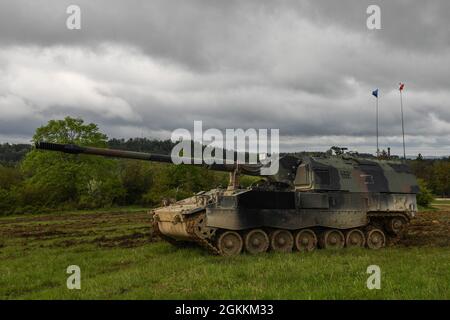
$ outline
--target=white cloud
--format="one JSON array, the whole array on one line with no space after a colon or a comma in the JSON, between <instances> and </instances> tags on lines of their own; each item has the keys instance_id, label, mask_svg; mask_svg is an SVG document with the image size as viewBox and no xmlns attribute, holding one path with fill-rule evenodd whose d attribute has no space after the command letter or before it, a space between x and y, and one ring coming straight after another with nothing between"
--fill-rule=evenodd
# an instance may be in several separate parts
<instances>
[{"instance_id":1,"label":"white cloud","mask_svg":"<svg viewBox=\"0 0 450 320\"><path fill-rule=\"evenodd\" d=\"M7 65L5 72L0 75L0 80L2 84L0 88L0 94L5 96L6 103L15 103L17 110L9 111L8 105L1 103L1 111L5 118L22 114L39 114L52 108L58 113L58 108L73 108L81 112L88 111L98 114L106 118L118 118L129 121L140 119L139 115L135 113L127 101L115 94L107 82L104 82L100 79L91 78L89 74L79 72L76 64L81 64L85 57L89 57L89 53L84 53L79 49L75 49L75 55L72 48L21 48L14 47L1 51L0 60ZM97 61L101 61L102 56L96 56ZM105 71L110 70L104 67Z\"/></svg>"}]
</instances>

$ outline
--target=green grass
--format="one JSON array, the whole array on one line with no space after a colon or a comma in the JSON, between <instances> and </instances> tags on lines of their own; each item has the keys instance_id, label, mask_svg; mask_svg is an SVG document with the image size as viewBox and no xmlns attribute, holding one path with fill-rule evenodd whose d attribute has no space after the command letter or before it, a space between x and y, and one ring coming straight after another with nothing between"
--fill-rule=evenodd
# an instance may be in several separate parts
<instances>
[{"instance_id":1,"label":"green grass","mask_svg":"<svg viewBox=\"0 0 450 320\"><path fill-rule=\"evenodd\" d=\"M357 250L336 252L320 251L310 254L269 254L257 257L245 255L233 258L209 256L199 249L176 249L165 243L156 243L130 249L102 249L81 246L70 250L42 249L19 253L12 250L2 253L2 261L0 265L0 298L5 299L211 299L450 299L450 252L449 248L405 249L389 249L378 251ZM67 290L65 269L72 264L80 266L82 274L82 290ZM372 264L380 265L382 273L381 290L367 290L366 285L366 267Z\"/></svg>"},{"instance_id":2,"label":"green grass","mask_svg":"<svg viewBox=\"0 0 450 320\"><path fill-rule=\"evenodd\" d=\"M450 205L450 200L437 200L435 199L432 203L432 205Z\"/></svg>"},{"instance_id":3,"label":"green grass","mask_svg":"<svg viewBox=\"0 0 450 320\"><path fill-rule=\"evenodd\" d=\"M419 205L418 204L419 211L439 211L439 210L444 208L446 209L450 208L450 200L440 200L434 199L430 204L430 205L426 207Z\"/></svg>"},{"instance_id":4,"label":"green grass","mask_svg":"<svg viewBox=\"0 0 450 320\"><path fill-rule=\"evenodd\" d=\"M333 251L321 250L308 254L278 254L270 253L258 256L243 255L230 258L212 256L199 248L178 249L164 242L151 242L147 239L124 248L122 242L113 242L114 246L102 246L102 241L113 240L120 236L134 234L136 229L147 227L146 215L137 213L132 216L126 213L115 214L106 219L100 214L94 219L88 218L92 226L85 227L85 212L58 223L54 221L7 222L0 218L0 299L7 299L450 299L450 247L400 247L374 251L364 249ZM68 290L66 286L66 268L70 265L78 265L81 269L81 290ZM368 290L366 286L368 265L380 265L382 276L380 290ZM23 228L36 231L49 229L68 233L48 236L22 236ZM76 241L72 244L64 247L62 241Z\"/></svg>"}]
</instances>

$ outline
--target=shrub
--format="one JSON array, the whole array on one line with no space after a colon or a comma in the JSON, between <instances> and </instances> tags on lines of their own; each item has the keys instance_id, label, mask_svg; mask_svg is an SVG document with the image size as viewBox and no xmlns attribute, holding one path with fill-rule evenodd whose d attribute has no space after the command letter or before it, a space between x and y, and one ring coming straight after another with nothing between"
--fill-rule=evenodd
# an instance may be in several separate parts
<instances>
[{"instance_id":1,"label":"shrub","mask_svg":"<svg viewBox=\"0 0 450 320\"><path fill-rule=\"evenodd\" d=\"M418 179L418 183L419 185L420 191L417 195L417 201L418 205L425 207L427 207L430 205L434 198L425 181L421 179Z\"/></svg>"}]
</instances>

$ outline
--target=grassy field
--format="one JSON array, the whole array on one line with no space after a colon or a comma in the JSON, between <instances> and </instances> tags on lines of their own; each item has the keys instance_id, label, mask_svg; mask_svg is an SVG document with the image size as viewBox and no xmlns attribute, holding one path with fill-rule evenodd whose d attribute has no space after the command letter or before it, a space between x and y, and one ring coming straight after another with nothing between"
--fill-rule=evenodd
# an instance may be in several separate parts
<instances>
[{"instance_id":1,"label":"grassy field","mask_svg":"<svg viewBox=\"0 0 450 320\"><path fill-rule=\"evenodd\" d=\"M436 199L433 203L433 205L438 205L436 206L445 205L449 206L450 204L450 199Z\"/></svg>"},{"instance_id":2,"label":"grassy field","mask_svg":"<svg viewBox=\"0 0 450 320\"><path fill-rule=\"evenodd\" d=\"M360 250L347 250L335 251L319 250L310 254L278 254L270 253L260 256L243 255L231 258L211 256L199 248L178 249L166 243L151 240L148 213L138 208L117 210L8 217L0 218L0 299L7 299L450 299L450 205L439 204L438 210L421 212L400 243L380 251ZM66 268L70 265L78 265L81 269L81 290L68 290L66 286ZM366 286L368 265L380 265L382 276L380 290L368 290Z\"/></svg>"}]
</instances>

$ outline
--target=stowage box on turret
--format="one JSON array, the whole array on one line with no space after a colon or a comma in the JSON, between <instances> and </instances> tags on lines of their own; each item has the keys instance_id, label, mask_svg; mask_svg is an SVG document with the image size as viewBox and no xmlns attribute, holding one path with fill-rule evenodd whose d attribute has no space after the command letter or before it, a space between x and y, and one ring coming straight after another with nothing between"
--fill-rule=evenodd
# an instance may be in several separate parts
<instances>
[{"instance_id":1,"label":"stowage box on turret","mask_svg":"<svg viewBox=\"0 0 450 320\"><path fill-rule=\"evenodd\" d=\"M341 153L336 155L312 156L284 156L279 159L280 169L276 175L266 177L264 182L246 189L239 188L237 176L241 174L260 176L263 164L223 164L203 165L210 169L230 172L230 187L226 189L214 189L156 209L152 211L154 232L167 241L175 245L182 245L186 242L195 242L216 254L235 255L245 251L249 253L260 253L269 250L287 252L294 250L311 251L317 248L367 247L373 249L383 248L390 238L397 238L417 212L416 195L419 190L415 177L405 163L400 161L362 158L349 154ZM172 162L171 156L41 142L36 144L36 148L75 154L86 154L164 162Z\"/></svg>"}]
</instances>

